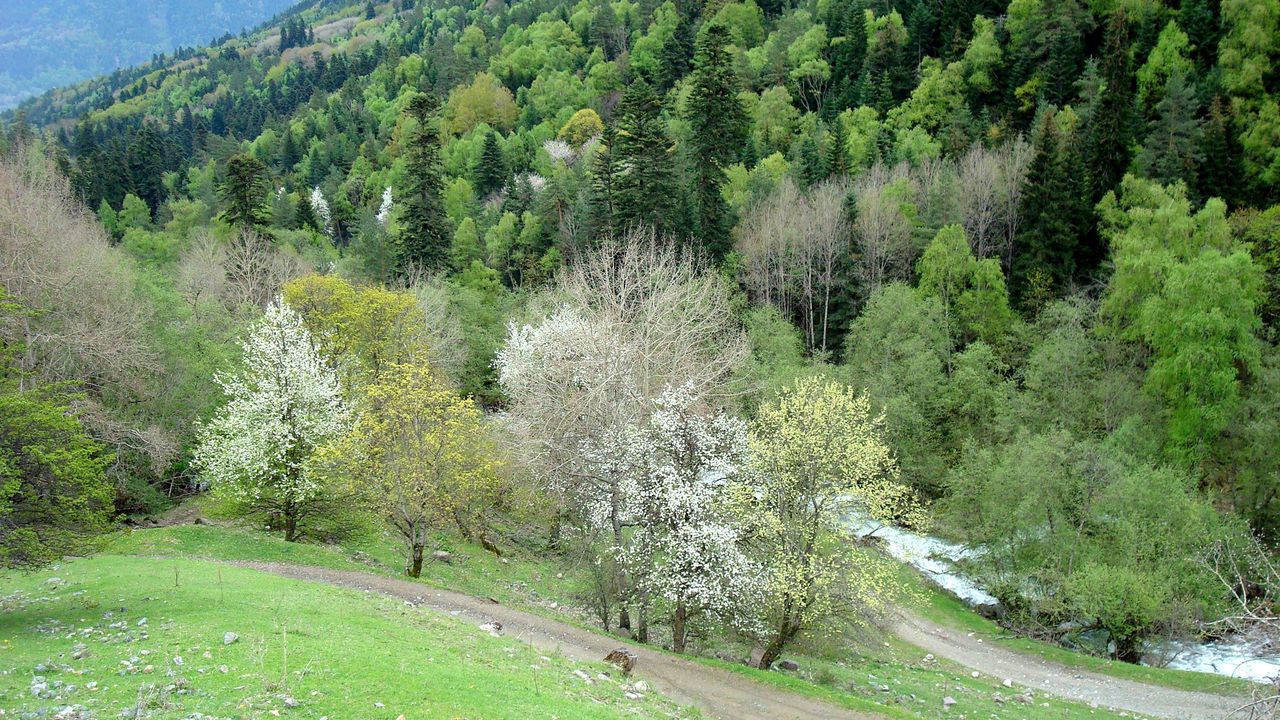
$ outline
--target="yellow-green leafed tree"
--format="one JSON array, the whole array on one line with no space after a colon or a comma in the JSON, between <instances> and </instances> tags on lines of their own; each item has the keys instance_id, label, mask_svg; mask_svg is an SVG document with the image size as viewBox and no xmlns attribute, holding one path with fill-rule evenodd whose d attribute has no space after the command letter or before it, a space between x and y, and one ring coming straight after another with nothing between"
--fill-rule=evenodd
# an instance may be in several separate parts
<instances>
[{"instance_id":1,"label":"yellow-green leafed tree","mask_svg":"<svg viewBox=\"0 0 1280 720\"><path fill-rule=\"evenodd\" d=\"M322 452L325 464L342 475L368 504L388 520L404 540L407 552L406 573L414 578L420 576L424 550L433 537L453 522L464 535L470 535L471 515L486 502L496 483L497 460L493 445L487 439L481 413L471 398L462 398L438 380L425 364L392 364L365 390L361 415L348 435Z\"/></svg>"},{"instance_id":2,"label":"yellow-green leafed tree","mask_svg":"<svg viewBox=\"0 0 1280 720\"><path fill-rule=\"evenodd\" d=\"M910 489L900 481L895 457L883 438L883 419L872 413L868 399L839 383L811 375L798 381L759 411L749 437L752 458L748 481L737 491L737 503L752 544L768 573L763 601L760 668L768 668L802 632L818 630L825 621L863 623L888 607L900 590L890 563L857 546L851 527L867 519L919 525L924 517Z\"/></svg>"}]
</instances>

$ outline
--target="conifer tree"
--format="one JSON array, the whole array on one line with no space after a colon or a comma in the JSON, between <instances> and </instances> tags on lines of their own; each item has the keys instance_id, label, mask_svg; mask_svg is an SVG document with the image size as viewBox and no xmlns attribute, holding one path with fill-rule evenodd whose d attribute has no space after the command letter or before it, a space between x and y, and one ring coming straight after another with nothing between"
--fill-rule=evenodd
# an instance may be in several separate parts
<instances>
[{"instance_id":1,"label":"conifer tree","mask_svg":"<svg viewBox=\"0 0 1280 720\"><path fill-rule=\"evenodd\" d=\"M823 106L831 118L843 110L857 105L859 100L858 84L867 50L865 8L863 0L854 0L848 3L836 2L829 5L829 22L831 36L838 38L831 47L832 88Z\"/></svg>"},{"instance_id":2,"label":"conifer tree","mask_svg":"<svg viewBox=\"0 0 1280 720\"><path fill-rule=\"evenodd\" d=\"M617 134L615 124L611 121L605 124L592 164L587 222L589 242L593 243L613 237L615 230L616 197L618 176L615 152L616 152Z\"/></svg>"},{"instance_id":3,"label":"conifer tree","mask_svg":"<svg viewBox=\"0 0 1280 720\"><path fill-rule=\"evenodd\" d=\"M670 38L663 45L660 55L660 63L656 83L659 92L665 92L689 72L691 59L695 52L695 41L694 20L690 15L691 2L681 2L677 14L677 23Z\"/></svg>"},{"instance_id":4,"label":"conifer tree","mask_svg":"<svg viewBox=\"0 0 1280 720\"><path fill-rule=\"evenodd\" d=\"M738 98L739 86L727 48L730 42L729 30L723 24L715 23L707 26L698 40L692 82L685 118L692 128L690 143L697 229L704 247L713 258L723 257L731 248L729 211L721 192L725 179L724 168L736 160L746 143L748 119Z\"/></svg>"},{"instance_id":5,"label":"conifer tree","mask_svg":"<svg viewBox=\"0 0 1280 720\"><path fill-rule=\"evenodd\" d=\"M671 228L678 193L671 149L672 143L665 130L661 102L649 84L642 79L636 79L628 88L623 97L616 143L616 166L619 170L615 193L616 225L620 228L636 225L648 226L660 234Z\"/></svg>"},{"instance_id":6,"label":"conifer tree","mask_svg":"<svg viewBox=\"0 0 1280 720\"><path fill-rule=\"evenodd\" d=\"M1220 94L1212 99L1201 129L1201 155L1204 161L1198 172L1198 189L1201 197L1219 197L1232 204L1237 198L1241 177L1241 149L1236 139L1232 126L1231 111L1227 102Z\"/></svg>"},{"instance_id":7,"label":"conifer tree","mask_svg":"<svg viewBox=\"0 0 1280 720\"><path fill-rule=\"evenodd\" d=\"M1085 150L1085 160L1089 175L1089 187L1090 199L1095 202L1118 183L1129 163L1131 146L1134 137L1133 126L1135 89L1129 49L1129 23L1124 9L1118 9L1112 13L1107 29L1100 71L1104 87L1090 116L1091 120Z\"/></svg>"},{"instance_id":8,"label":"conifer tree","mask_svg":"<svg viewBox=\"0 0 1280 720\"><path fill-rule=\"evenodd\" d=\"M475 186L477 194L481 199L487 198L493 193L501 191L507 182L508 174L504 157L495 132L491 130L485 137L481 155L474 172Z\"/></svg>"},{"instance_id":9,"label":"conifer tree","mask_svg":"<svg viewBox=\"0 0 1280 720\"><path fill-rule=\"evenodd\" d=\"M1045 294L1060 290L1075 271L1082 224L1079 210L1072 194L1081 191L1079 179L1071 177L1070 157L1077 154L1064 137L1058 124L1056 111L1052 107L1043 113L1036 133L1033 158L1026 178L1024 195L1020 206L1021 226L1017 238L1012 272L1015 293L1027 305L1042 299Z\"/></svg>"},{"instance_id":10,"label":"conifer tree","mask_svg":"<svg viewBox=\"0 0 1280 720\"><path fill-rule=\"evenodd\" d=\"M268 187L265 166L253 156L244 154L237 154L228 159L225 179L220 188L225 208L221 217L232 225L243 228L254 228L266 225L269 220L266 198Z\"/></svg>"},{"instance_id":11,"label":"conifer tree","mask_svg":"<svg viewBox=\"0 0 1280 720\"><path fill-rule=\"evenodd\" d=\"M433 96L419 93L409 100L408 112L417 124L409 136L406 149L407 172L406 188L396 196L402 198L400 249L402 267L413 265L423 269L438 269L444 267L448 261L452 229L444 209L442 197L443 184L441 172L438 118L439 103Z\"/></svg>"},{"instance_id":12,"label":"conifer tree","mask_svg":"<svg viewBox=\"0 0 1280 720\"><path fill-rule=\"evenodd\" d=\"M1166 185L1182 180L1189 187L1196 187L1197 170L1202 158L1200 124L1196 114L1198 110L1193 88L1189 86L1181 70L1175 70L1166 83L1163 97L1156 106L1156 116L1150 123L1147 138L1137 158L1138 167L1144 175Z\"/></svg>"}]
</instances>

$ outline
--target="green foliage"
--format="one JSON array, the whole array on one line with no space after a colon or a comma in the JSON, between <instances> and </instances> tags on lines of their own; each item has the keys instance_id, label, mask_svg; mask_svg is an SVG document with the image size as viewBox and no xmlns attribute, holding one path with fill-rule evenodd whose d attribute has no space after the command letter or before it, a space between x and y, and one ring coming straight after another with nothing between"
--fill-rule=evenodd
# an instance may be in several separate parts
<instances>
[{"instance_id":1,"label":"green foliage","mask_svg":"<svg viewBox=\"0 0 1280 720\"><path fill-rule=\"evenodd\" d=\"M415 94L408 99L407 110L409 118L415 123L407 138L406 159L407 176L403 192L398 195L404 199L401 213L402 233L399 241L402 266L413 266L423 269L437 269L447 264L451 229L442 201L443 185L440 164L440 137L437 127L438 102L431 95Z\"/></svg>"},{"instance_id":2,"label":"green foliage","mask_svg":"<svg viewBox=\"0 0 1280 720\"><path fill-rule=\"evenodd\" d=\"M690 146L694 196L697 207L695 231L708 255L713 258L724 257L730 246L730 216L721 189L725 181L724 169L740 155L747 136L748 120L738 97L738 81L731 66L728 52L729 30L726 26L714 24L707 27L698 38L690 92L684 115L691 128Z\"/></svg>"},{"instance_id":3,"label":"green foliage","mask_svg":"<svg viewBox=\"0 0 1280 720\"><path fill-rule=\"evenodd\" d=\"M258 159L248 155L239 154L228 159L226 167L226 176L221 185L220 190L224 206L221 218L236 226L250 228L262 226L268 223L270 218L266 205L266 195L269 189L265 166ZM135 222L141 219L135 216Z\"/></svg>"}]
</instances>

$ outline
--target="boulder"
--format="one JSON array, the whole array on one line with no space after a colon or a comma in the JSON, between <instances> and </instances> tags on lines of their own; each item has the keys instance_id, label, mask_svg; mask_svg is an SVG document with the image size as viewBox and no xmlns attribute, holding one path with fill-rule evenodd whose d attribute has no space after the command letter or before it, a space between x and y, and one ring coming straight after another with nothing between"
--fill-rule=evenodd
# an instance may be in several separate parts
<instances>
[{"instance_id":1,"label":"boulder","mask_svg":"<svg viewBox=\"0 0 1280 720\"><path fill-rule=\"evenodd\" d=\"M223 642L224 645L230 645L238 641L239 637L237 633L230 631L224 633Z\"/></svg>"},{"instance_id":2,"label":"boulder","mask_svg":"<svg viewBox=\"0 0 1280 720\"><path fill-rule=\"evenodd\" d=\"M634 653L624 648L617 648L606 655L604 660L621 668L625 674L630 674L636 665L637 657Z\"/></svg>"},{"instance_id":3,"label":"boulder","mask_svg":"<svg viewBox=\"0 0 1280 720\"><path fill-rule=\"evenodd\" d=\"M450 563L452 560L452 555L448 551L442 550L435 550L432 554L432 559L439 562Z\"/></svg>"},{"instance_id":4,"label":"boulder","mask_svg":"<svg viewBox=\"0 0 1280 720\"><path fill-rule=\"evenodd\" d=\"M777 663L779 669L792 672L799 670L799 666L796 662L789 660L783 660Z\"/></svg>"}]
</instances>

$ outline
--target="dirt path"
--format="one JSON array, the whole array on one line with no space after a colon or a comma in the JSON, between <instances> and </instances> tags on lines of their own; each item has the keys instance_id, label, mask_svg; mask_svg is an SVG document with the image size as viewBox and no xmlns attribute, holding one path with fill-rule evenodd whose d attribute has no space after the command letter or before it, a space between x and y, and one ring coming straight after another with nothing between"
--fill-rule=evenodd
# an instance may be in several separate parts
<instances>
[{"instance_id":1,"label":"dirt path","mask_svg":"<svg viewBox=\"0 0 1280 720\"><path fill-rule=\"evenodd\" d=\"M379 592L401 598L481 624L494 620L502 624L502 633L547 651L558 651L577 661L598 661L622 643L611 637L476 598L408 581L373 574L275 563L249 562L233 564L286 577ZM725 720L871 720L877 716L850 711L761 683L722 669L710 667L642 647L626 646L638 659L634 673L677 703L695 706L708 716Z\"/></svg>"},{"instance_id":2,"label":"dirt path","mask_svg":"<svg viewBox=\"0 0 1280 720\"><path fill-rule=\"evenodd\" d=\"M1244 700L1225 696L1160 687L1094 673L1056 663L985 642L970 633L938 625L918 617L907 616L894 627L895 633L904 640L938 657L945 658L985 674L1058 697L1151 716L1184 720L1199 720L1228 718L1244 704ZM1247 713L1233 716L1247 718Z\"/></svg>"}]
</instances>

